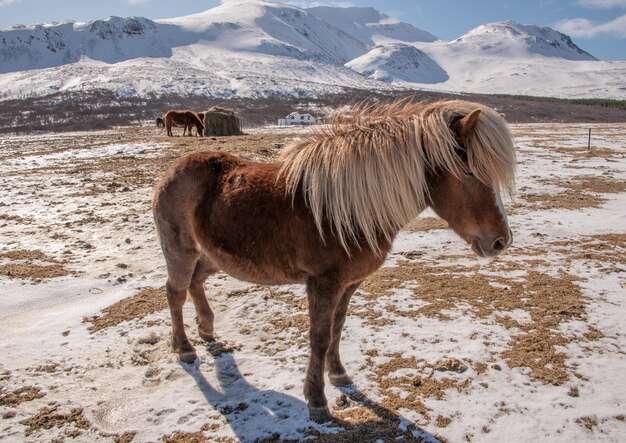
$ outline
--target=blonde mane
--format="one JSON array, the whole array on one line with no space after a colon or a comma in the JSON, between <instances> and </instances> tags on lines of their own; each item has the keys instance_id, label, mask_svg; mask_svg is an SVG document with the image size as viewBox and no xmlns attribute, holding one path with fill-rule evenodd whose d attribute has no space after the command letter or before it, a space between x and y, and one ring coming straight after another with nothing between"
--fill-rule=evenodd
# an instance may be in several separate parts
<instances>
[{"instance_id":1,"label":"blonde mane","mask_svg":"<svg viewBox=\"0 0 626 443\"><path fill-rule=\"evenodd\" d=\"M389 241L406 224L426 208L428 200L427 171L446 170L460 176L463 172L462 161L455 151L460 148L450 127L454 121L477 109L481 109L476 129L465 142L470 170L479 180L492 187L497 194L501 188L513 193L515 168L515 155L512 137L505 121L498 113L482 105L458 100L429 103L417 103L401 100L390 104L369 106L358 105L348 119L336 114L330 127L312 136L309 140L288 146L281 155L282 165L280 173L286 180L287 192L294 196L300 185L322 238L324 234L323 225L327 223L346 251L363 238L374 251L379 251L378 241L381 235Z\"/></svg>"}]
</instances>

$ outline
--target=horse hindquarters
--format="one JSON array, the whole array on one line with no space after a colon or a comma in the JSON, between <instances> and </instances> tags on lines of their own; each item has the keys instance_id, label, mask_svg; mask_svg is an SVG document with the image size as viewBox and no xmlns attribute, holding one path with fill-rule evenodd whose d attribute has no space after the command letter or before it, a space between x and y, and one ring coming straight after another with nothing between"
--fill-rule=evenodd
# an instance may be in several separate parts
<instances>
[{"instance_id":1,"label":"horse hindquarters","mask_svg":"<svg viewBox=\"0 0 626 443\"><path fill-rule=\"evenodd\" d=\"M207 191L206 181L215 181L215 177L207 167L206 157L213 155L211 153L191 155L171 167L163 176L155 189L153 204L154 217L158 235L166 263L168 276L166 287L172 322L172 347L182 361L190 362L196 359L196 352L185 334L182 308L189 292L196 308L200 336L207 341L213 338L213 313L206 298L203 285L207 277L218 270L202 252L196 237L193 214Z\"/></svg>"}]
</instances>

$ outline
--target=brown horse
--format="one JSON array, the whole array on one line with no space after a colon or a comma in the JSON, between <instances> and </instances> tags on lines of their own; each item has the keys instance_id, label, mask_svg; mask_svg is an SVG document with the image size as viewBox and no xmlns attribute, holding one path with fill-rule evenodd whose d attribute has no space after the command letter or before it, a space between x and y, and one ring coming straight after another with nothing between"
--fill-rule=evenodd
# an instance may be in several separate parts
<instances>
[{"instance_id":1,"label":"brown horse","mask_svg":"<svg viewBox=\"0 0 626 443\"><path fill-rule=\"evenodd\" d=\"M172 126L181 126L184 128L183 135L184 136L188 128L195 126L198 134L203 137L204 124L193 111L181 111L169 110L165 116L165 122L168 136L173 136L172 129L171 131Z\"/></svg>"},{"instance_id":2,"label":"brown horse","mask_svg":"<svg viewBox=\"0 0 626 443\"><path fill-rule=\"evenodd\" d=\"M165 122L163 118L161 117L157 117L156 119L156 123L157 127L165 127Z\"/></svg>"},{"instance_id":3,"label":"brown horse","mask_svg":"<svg viewBox=\"0 0 626 443\"><path fill-rule=\"evenodd\" d=\"M221 152L197 152L182 158L169 168L156 186L153 201L154 216L168 271L166 289L172 320L172 347L182 361L192 362L197 356L185 333L182 308L188 292L195 304L200 338L213 341L213 314L202 286L209 275L221 270L237 278L260 284L306 283L310 322L310 353L304 388L311 419L321 422L331 419L324 391L324 368L333 384L342 385L350 382L340 358L339 345L349 300L362 281L381 266L399 229L429 206L482 257L497 256L513 242L500 196L501 188L513 192L515 157L513 142L505 121L496 112L481 105L458 100L426 104L403 101L356 111L348 123L338 117L331 129L286 148L278 163L256 163Z\"/></svg>"},{"instance_id":4,"label":"brown horse","mask_svg":"<svg viewBox=\"0 0 626 443\"><path fill-rule=\"evenodd\" d=\"M203 112L194 112L198 118L203 124L204 126L204 117L205 113ZM188 125L186 128L187 132L187 135L190 136L192 135L192 129L193 125ZM196 135L204 136L203 135L197 131Z\"/></svg>"}]
</instances>

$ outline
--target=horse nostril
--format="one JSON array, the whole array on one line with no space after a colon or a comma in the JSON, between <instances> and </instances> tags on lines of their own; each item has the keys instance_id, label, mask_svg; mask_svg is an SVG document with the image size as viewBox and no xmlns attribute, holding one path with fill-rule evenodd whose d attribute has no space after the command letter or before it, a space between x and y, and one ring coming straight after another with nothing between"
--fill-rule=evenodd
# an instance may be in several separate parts
<instances>
[{"instance_id":1,"label":"horse nostril","mask_svg":"<svg viewBox=\"0 0 626 443\"><path fill-rule=\"evenodd\" d=\"M492 246L492 250L499 252L504 250L506 246L506 244L503 238L499 237L501 238L496 239L494 242Z\"/></svg>"}]
</instances>

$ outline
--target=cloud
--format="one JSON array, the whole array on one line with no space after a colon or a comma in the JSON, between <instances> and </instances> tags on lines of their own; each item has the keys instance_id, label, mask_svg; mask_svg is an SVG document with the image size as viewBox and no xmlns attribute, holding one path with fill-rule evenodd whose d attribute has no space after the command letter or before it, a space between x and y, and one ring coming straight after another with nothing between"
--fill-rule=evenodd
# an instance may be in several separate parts
<instances>
[{"instance_id":1,"label":"cloud","mask_svg":"<svg viewBox=\"0 0 626 443\"><path fill-rule=\"evenodd\" d=\"M626 8L626 0L577 0L576 4L583 7L603 9L608 9L617 7L622 8Z\"/></svg>"},{"instance_id":2,"label":"cloud","mask_svg":"<svg viewBox=\"0 0 626 443\"><path fill-rule=\"evenodd\" d=\"M604 34L622 39L626 39L626 14L613 20L603 23L596 23L585 18L580 18L563 20L555 24L556 29L570 36L584 38L594 38Z\"/></svg>"},{"instance_id":3,"label":"cloud","mask_svg":"<svg viewBox=\"0 0 626 443\"><path fill-rule=\"evenodd\" d=\"M125 0L125 2L129 4L134 6L137 5L142 5L148 3L153 0Z\"/></svg>"},{"instance_id":4,"label":"cloud","mask_svg":"<svg viewBox=\"0 0 626 443\"><path fill-rule=\"evenodd\" d=\"M12 3L18 2L22 0L0 0L0 7L6 6Z\"/></svg>"}]
</instances>

